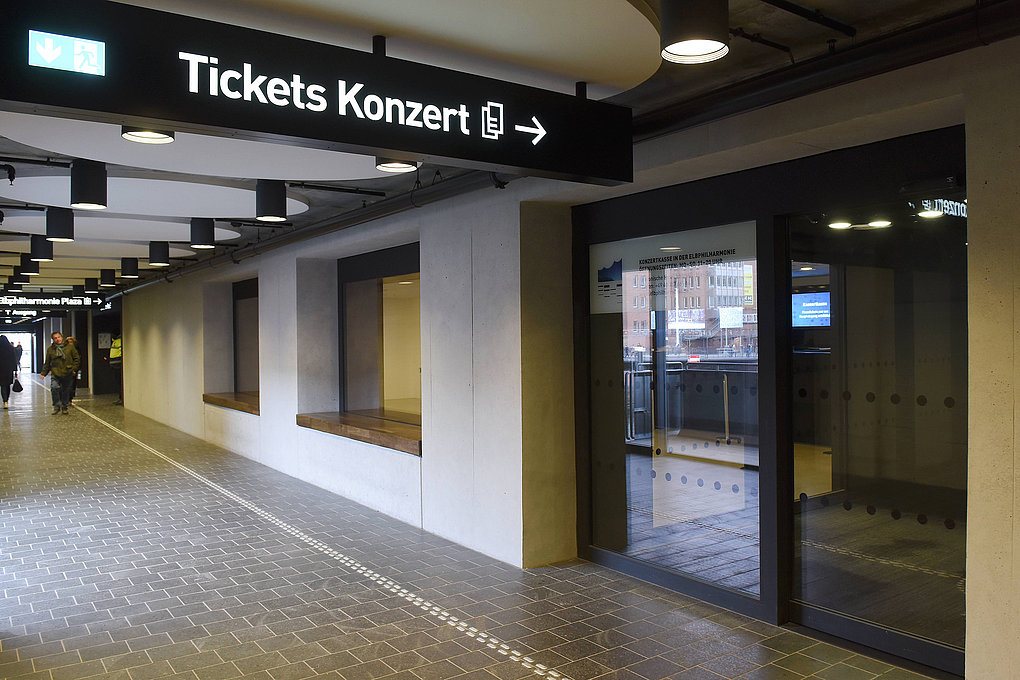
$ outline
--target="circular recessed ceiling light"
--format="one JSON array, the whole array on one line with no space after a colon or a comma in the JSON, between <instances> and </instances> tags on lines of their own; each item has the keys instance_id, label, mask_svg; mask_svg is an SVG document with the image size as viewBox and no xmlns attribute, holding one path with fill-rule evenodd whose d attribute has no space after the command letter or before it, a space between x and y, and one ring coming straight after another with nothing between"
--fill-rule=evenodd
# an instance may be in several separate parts
<instances>
[{"instance_id":1,"label":"circular recessed ceiling light","mask_svg":"<svg viewBox=\"0 0 1020 680\"><path fill-rule=\"evenodd\" d=\"M887 220L873 220L868 223L867 226L873 228L885 228L891 226L891 221Z\"/></svg>"},{"instance_id":2,"label":"circular recessed ceiling light","mask_svg":"<svg viewBox=\"0 0 1020 680\"><path fill-rule=\"evenodd\" d=\"M715 40L698 39L700 40L687 40L671 44L663 48L661 52L662 58L672 63L689 64L698 64L711 62L726 56L729 51L728 45Z\"/></svg>"},{"instance_id":3,"label":"circular recessed ceiling light","mask_svg":"<svg viewBox=\"0 0 1020 680\"><path fill-rule=\"evenodd\" d=\"M801 266L799 271L813 271L815 267L807 266Z\"/></svg>"},{"instance_id":4,"label":"circular recessed ceiling light","mask_svg":"<svg viewBox=\"0 0 1020 680\"><path fill-rule=\"evenodd\" d=\"M675 251L679 251L682 249L679 247L661 247L660 250L662 251L671 252Z\"/></svg>"},{"instance_id":5,"label":"circular recessed ceiling light","mask_svg":"<svg viewBox=\"0 0 1020 680\"><path fill-rule=\"evenodd\" d=\"M940 217L944 215L943 211L937 210L923 210L917 213L919 217L930 219Z\"/></svg>"},{"instance_id":6,"label":"circular recessed ceiling light","mask_svg":"<svg viewBox=\"0 0 1020 680\"><path fill-rule=\"evenodd\" d=\"M383 172L396 173L404 173L416 170L420 164L415 162L407 161L396 159L381 157L376 157L376 169Z\"/></svg>"},{"instance_id":7,"label":"circular recessed ceiling light","mask_svg":"<svg viewBox=\"0 0 1020 680\"><path fill-rule=\"evenodd\" d=\"M838 222L833 222L828 225L830 229L843 230L850 229L853 225L849 222L837 221Z\"/></svg>"},{"instance_id":8,"label":"circular recessed ceiling light","mask_svg":"<svg viewBox=\"0 0 1020 680\"><path fill-rule=\"evenodd\" d=\"M168 144L175 141L175 132L128 126L121 126L121 137L128 141L145 144L158 145Z\"/></svg>"}]
</instances>

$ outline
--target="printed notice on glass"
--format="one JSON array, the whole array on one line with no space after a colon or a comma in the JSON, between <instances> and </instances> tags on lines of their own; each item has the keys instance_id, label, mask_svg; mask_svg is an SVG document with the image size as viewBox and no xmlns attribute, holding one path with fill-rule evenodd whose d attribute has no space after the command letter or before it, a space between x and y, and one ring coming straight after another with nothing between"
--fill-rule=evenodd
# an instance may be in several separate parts
<instances>
[{"instance_id":1,"label":"printed notice on glass","mask_svg":"<svg viewBox=\"0 0 1020 680\"><path fill-rule=\"evenodd\" d=\"M742 262L755 259L755 222L744 222L734 224L591 245L589 249L590 275L590 314L620 313L623 309L625 280L638 283L647 293L652 309L664 309L666 272L731 262ZM679 327L703 327L704 320L677 316L669 321ZM697 294L707 296L707 281L704 289L697 289Z\"/></svg>"}]
</instances>

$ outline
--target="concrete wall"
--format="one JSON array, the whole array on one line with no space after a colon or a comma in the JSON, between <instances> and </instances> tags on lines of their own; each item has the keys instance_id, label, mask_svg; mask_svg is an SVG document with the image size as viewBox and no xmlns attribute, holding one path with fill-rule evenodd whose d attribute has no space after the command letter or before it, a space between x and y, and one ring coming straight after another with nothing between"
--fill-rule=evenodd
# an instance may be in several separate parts
<instances>
[{"instance_id":1,"label":"concrete wall","mask_svg":"<svg viewBox=\"0 0 1020 680\"><path fill-rule=\"evenodd\" d=\"M125 341L158 350L159 362L127 363L128 408L510 563L523 565L522 456L522 367L520 202L525 195L512 186L504 191L491 189L279 250L226 267L217 268L128 294L124 309ZM337 410L339 394L336 259L418 240L421 245L421 295L423 458L296 427L295 413ZM260 413L259 417L201 403L202 393L232 390L231 282L259 277ZM545 563L577 554L572 541L532 552L531 563ZM569 267L569 225L561 220L561 240ZM558 447L561 460L572 460L572 440ZM569 269L561 266L554 275L569 282ZM145 390L143 384L165 384L169 389ZM562 519L572 532L573 514Z\"/></svg>"}]
</instances>

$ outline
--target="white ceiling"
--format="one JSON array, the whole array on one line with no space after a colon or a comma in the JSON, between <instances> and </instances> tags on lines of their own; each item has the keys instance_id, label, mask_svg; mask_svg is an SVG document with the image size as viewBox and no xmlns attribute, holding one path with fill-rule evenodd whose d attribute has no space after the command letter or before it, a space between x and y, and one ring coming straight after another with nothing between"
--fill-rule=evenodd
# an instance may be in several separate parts
<instances>
[{"instance_id":1,"label":"white ceiling","mask_svg":"<svg viewBox=\"0 0 1020 680\"><path fill-rule=\"evenodd\" d=\"M164 145L142 144L123 140L119 126L105 123L47 117L0 111L0 130L4 137L28 146L66 156L102 161L111 164L172 172L231 178L249 178L312 181L365 179L387 176L375 168L374 157L301 147L183 133L177 133L173 143Z\"/></svg>"},{"instance_id":2,"label":"white ceiling","mask_svg":"<svg viewBox=\"0 0 1020 680\"><path fill-rule=\"evenodd\" d=\"M251 218L255 212L255 191L250 189L195 182L125 177L107 177L108 209L101 212L112 221L115 214L174 217ZM0 198L14 201L69 208L70 190L70 176L66 171L60 175L19 177L13 185L0 184ZM296 215L307 210L308 205L293 198L287 198L287 215ZM83 211L76 211L76 219L83 215Z\"/></svg>"},{"instance_id":3,"label":"white ceiling","mask_svg":"<svg viewBox=\"0 0 1020 680\"><path fill-rule=\"evenodd\" d=\"M124 217L111 217L97 213L75 212L75 240L74 244L54 243L55 253L68 254L86 254L97 257L112 256L111 247L116 247L116 257L148 257L147 242L155 240L186 242L190 240L190 223L161 220L152 220ZM45 217L42 212L29 214L11 215L4 220L4 229L32 234L45 234ZM239 233L235 230L225 227L220 223L215 227L215 238L219 241L235 238ZM23 239L17 243L8 242L3 245L6 250L29 251L28 241ZM184 246L179 249L181 255L192 255L191 250ZM145 252L138 252L138 244L145 245Z\"/></svg>"},{"instance_id":4,"label":"white ceiling","mask_svg":"<svg viewBox=\"0 0 1020 680\"><path fill-rule=\"evenodd\" d=\"M600 99L633 87L651 76L660 65L658 23L646 0L127 0L126 4L136 5L370 51L374 34L387 36L387 55L394 57L564 92L573 92L575 81L588 82L590 96Z\"/></svg>"}]
</instances>

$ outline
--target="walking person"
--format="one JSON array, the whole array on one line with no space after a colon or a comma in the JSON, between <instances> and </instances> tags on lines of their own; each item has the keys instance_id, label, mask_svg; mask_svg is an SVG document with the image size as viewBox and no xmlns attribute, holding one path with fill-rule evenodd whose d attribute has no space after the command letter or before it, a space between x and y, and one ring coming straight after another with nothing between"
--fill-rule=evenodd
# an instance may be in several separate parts
<instances>
[{"instance_id":1,"label":"walking person","mask_svg":"<svg viewBox=\"0 0 1020 680\"><path fill-rule=\"evenodd\" d=\"M77 370L72 374L71 383L67 402L69 406L73 401L76 394L76 390L79 372ZM81 353L78 349L77 339L72 336L65 337L65 344L68 345L73 346L76 351L78 351L79 357L79 364L80 362Z\"/></svg>"},{"instance_id":2,"label":"walking person","mask_svg":"<svg viewBox=\"0 0 1020 680\"><path fill-rule=\"evenodd\" d=\"M2 396L3 409L8 409L8 403L15 374L18 369L18 353L6 336L0 334L0 396Z\"/></svg>"},{"instance_id":3,"label":"walking person","mask_svg":"<svg viewBox=\"0 0 1020 680\"><path fill-rule=\"evenodd\" d=\"M80 358L76 348L72 345L65 343L61 332L57 331L51 334L52 344L47 348L45 360L40 374L44 377L51 372L51 394L54 408L52 415L62 414L68 415L69 396L73 377L79 368Z\"/></svg>"},{"instance_id":4,"label":"walking person","mask_svg":"<svg viewBox=\"0 0 1020 680\"><path fill-rule=\"evenodd\" d=\"M113 335L111 345L109 352L109 365L114 372L116 377L118 389L118 399L112 404L117 405L123 405L123 378L122 355L122 337L119 329L113 331Z\"/></svg>"}]
</instances>

